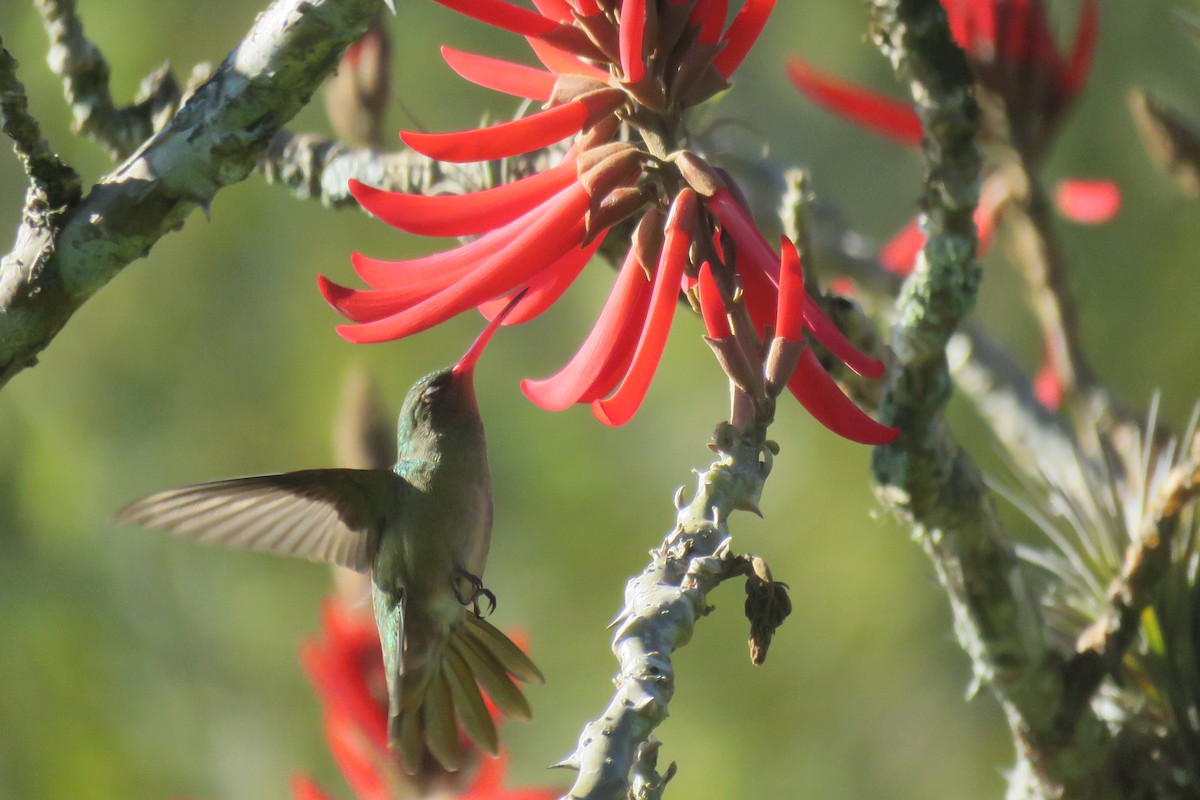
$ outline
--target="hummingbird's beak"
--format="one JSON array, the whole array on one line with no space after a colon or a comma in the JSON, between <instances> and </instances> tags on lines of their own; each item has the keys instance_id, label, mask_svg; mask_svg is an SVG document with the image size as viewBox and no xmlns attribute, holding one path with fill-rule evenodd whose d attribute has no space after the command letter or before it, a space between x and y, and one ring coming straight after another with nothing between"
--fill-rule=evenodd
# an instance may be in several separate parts
<instances>
[{"instance_id":1,"label":"hummingbird's beak","mask_svg":"<svg viewBox=\"0 0 1200 800\"><path fill-rule=\"evenodd\" d=\"M471 375L479 358L495 332L503 323L505 319L521 301L529 289L525 289L515 296L488 324L456 365L450 370L453 376Z\"/></svg>"}]
</instances>

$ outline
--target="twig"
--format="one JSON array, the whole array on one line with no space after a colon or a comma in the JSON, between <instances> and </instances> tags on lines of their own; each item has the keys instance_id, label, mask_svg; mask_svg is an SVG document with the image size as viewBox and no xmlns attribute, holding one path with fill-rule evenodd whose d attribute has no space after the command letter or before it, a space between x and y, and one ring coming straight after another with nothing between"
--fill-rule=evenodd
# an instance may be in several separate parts
<instances>
[{"instance_id":1,"label":"twig","mask_svg":"<svg viewBox=\"0 0 1200 800\"><path fill-rule=\"evenodd\" d=\"M576 750L561 765L579 769L578 778L566 797L575 800L627 800L631 790L631 770L638 766L638 789L644 797L657 797L671 770L661 779L652 771L650 733L665 719L675 685L671 654L690 640L697 619L708 612L706 595L725 579L744 572L745 560L733 557L729 551L728 517L737 509L755 508L772 461L761 434L735 435L730 425L719 426L714 447L722 457L700 474L696 494L690 503L679 508L675 528L667 535L643 573L627 583L624 608L617 619L613 650L620 663L614 695L603 715L584 727Z\"/></svg>"},{"instance_id":2,"label":"twig","mask_svg":"<svg viewBox=\"0 0 1200 800\"><path fill-rule=\"evenodd\" d=\"M165 64L144 80L132 105L118 109L111 96L109 66L100 49L84 35L74 0L37 0L36 5L50 40L48 59L51 69L62 81L66 98L74 118L74 130L96 141L115 159L124 159L168 121L179 105L181 92L178 82Z\"/></svg>"},{"instance_id":3,"label":"twig","mask_svg":"<svg viewBox=\"0 0 1200 800\"><path fill-rule=\"evenodd\" d=\"M1060 656L1050 649L1037 599L1025 584L1018 560L1002 529L978 470L950 434L942 414L951 389L944 347L974 303L980 276L972 216L978 195L981 162L975 139L979 113L971 92L972 76L963 56L951 40L944 13L937 0L872 0L876 41L902 81L909 85L926 133L924 146L927 168L923 207L928 238L916 269L901 291L892 343L897 362L889 374L881 411L882 419L903 431L894 444L876 448L872 464L881 497L912 525L951 600L957 635L971 658L977 680L991 688L1006 712L1018 743L1018 770L1028 781L1009 796L1117 798L1108 732L1094 715L1084 715L1072 740L1054 726L1064 696Z\"/></svg>"},{"instance_id":4,"label":"twig","mask_svg":"<svg viewBox=\"0 0 1200 800\"><path fill-rule=\"evenodd\" d=\"M146 254L161 237L181 226L189 213L198 207L207 208L217 191L246 177L277 132L296 113L336 65L341 52L364 30L378 9L378 0L279 0L258 18L247 36L159 133L117 170L101 180L84 199L64 215L61 230L52 233L26 219L16 237L17 246L0 261L0 386L33 362L79 306L133 260Z\"/></svg>"},{"instance_id":5,"label":"twig","mask_svg":"<svg viewBox=\"0 0 1200 800\"><path fill-rule=\"evenodd\" d=\"M37 120L28 112L26 92L16 73L19 64L5 48L0 38L0 119L4 133L14 142L14 148L31 183L26 212L30 213L29 203L37 196L45 209L61 209L77 201L81 192L80 179L73 169L57 156L42 136Z\"/></svg>"},{"instance_id":6,"label":"twig","mask_svg":"<svg viewBox=\"0 0 1200 800\"><path fill-rule=\"evenodd\" d=\"M1014 261L1024 273L1033 309L1040 325L1049 363L1068 401L1072 398L1086 403L1096 390L1096 377L1085 356L1075 299L1070 286L1069 267L1054 230L1049 200L1029 165L1018 157L1003 168L1009 184L1008 200L1000 207L1007 228L1013 232Z\"/></svg>"}]
</instances>

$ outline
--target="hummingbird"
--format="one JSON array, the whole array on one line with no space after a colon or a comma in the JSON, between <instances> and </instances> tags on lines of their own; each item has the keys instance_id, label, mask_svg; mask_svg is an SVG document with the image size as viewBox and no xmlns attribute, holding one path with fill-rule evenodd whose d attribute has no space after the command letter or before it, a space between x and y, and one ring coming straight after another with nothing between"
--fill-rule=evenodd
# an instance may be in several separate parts
<instances>
[{"instance_id":1,"label":"hummingbird","mask_svg":"<svg viewBox=\"0 0 1200 800\"><path fill-rule=\"evenodd\" d=\"M389 699L388 742L410 774L420 774L428 753L446 771L455 772L463 763L458 726L484 751L495 756L499 748L496 730L480 687L504 714L527 721L532 714L517 681L542 683L542 673L508 637L484 619L481 600L495 608L495 596L481 584L490 545L493 511L484 429L474 390L473 373L478 357L519 296L491 321L457 364L421 378L409 391L399 413L397 462L392 469L315 469L210 482L162 491L131 503L117 513L116 520L207 542L331 563L370 574L373 608L381 641Z\"/></svg>"}]
</instances>

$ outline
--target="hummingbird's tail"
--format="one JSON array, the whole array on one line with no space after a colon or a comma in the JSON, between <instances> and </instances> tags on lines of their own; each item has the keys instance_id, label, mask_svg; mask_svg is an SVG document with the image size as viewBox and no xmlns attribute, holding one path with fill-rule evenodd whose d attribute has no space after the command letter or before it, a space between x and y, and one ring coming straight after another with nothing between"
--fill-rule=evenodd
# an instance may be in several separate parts
<instances>
[{"instance_id":1,"label":"hummingbird's tail","mask_svg":"<svg viewBox=\"0 0 1200 800\"><path fill-rule=\"evenodd\" d=\"M504 633L469 611L463 623L451 631L439 664L432 670L411 671L399 677L401 702L397 712L389 719L389 743L392 748L399 751L405 770L411 774L421 773L428 752L446 771L457 771L463 762L459 728L484 752L495 756L500 749L493 714L484 698L485 693L499 714L526 721L531 718L530 708L516 681L542 683L544 678L532 661ZM424 685L413 685L414 679Z\"/></svg>"}]
</instances>

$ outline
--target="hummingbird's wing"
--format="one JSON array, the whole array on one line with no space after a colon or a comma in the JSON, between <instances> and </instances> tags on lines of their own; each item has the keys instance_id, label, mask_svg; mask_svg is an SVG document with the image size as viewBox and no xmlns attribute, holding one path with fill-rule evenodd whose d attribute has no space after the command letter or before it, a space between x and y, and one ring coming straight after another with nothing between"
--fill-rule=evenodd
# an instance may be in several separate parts
<instances>
[{"instance_id":1,"label":"hummingbird's wing","mask_svg":"<svg viewBox=\"0 0 1200 800\"><path fill-rule=\"evenodd\" d=\"M218 481L166 490L133 502L116 513L116 521L161 530L205 542L213 542L240 549L257 550L335 564L362 572L369 569L387 513L401 503L408 484L389 470L319 469Z\"/></svg>"}]
</instances>

